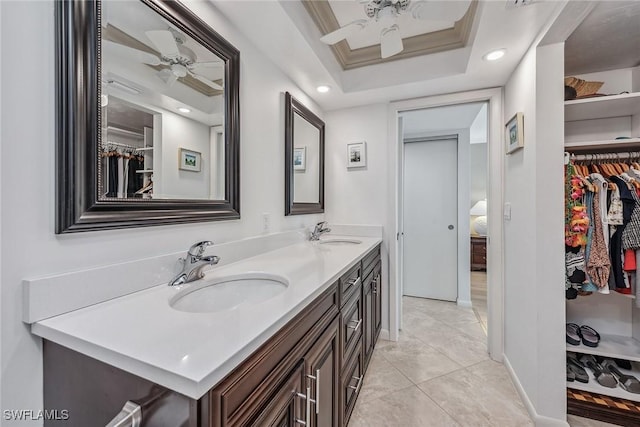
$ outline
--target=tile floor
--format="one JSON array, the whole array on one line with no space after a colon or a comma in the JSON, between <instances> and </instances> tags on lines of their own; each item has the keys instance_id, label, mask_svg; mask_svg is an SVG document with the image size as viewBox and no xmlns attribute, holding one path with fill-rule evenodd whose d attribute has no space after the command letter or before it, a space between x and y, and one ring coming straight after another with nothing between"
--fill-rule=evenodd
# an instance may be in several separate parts
<instances>
[{"instance_id":1,"label":"tile floor","mask_svg":"<svg viewBox=\"0 0 640 427\"><path fill-rule=\"evenodd\" d=\"M355 408L348 427L418 427L463 426L514 427L534 425L522 403L505 368L500 364L489 359L486 347L486 336L481 324L472 310L459 307L453 303L409 297L404 297L403 329L398 342L379 340L373 355ZM608 425L571 416L571 425L575 427L602 427Z\"/></svg>"}]
</instances>

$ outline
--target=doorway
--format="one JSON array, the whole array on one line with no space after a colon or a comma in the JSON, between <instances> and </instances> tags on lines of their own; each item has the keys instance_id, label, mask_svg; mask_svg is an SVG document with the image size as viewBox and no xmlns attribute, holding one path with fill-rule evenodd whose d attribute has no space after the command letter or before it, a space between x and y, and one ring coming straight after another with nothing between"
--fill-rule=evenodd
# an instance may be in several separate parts
<instances>
[{"instance_id":1,"label":"doorway","mask_svg":"<svg viewBox=\"0 0 640 427\"><path fill-rule=\"evenodd\" d=\"M404 139L403 240L403 261L404 295L408 296L449 301L456 301L458 297L457 275L458 253L457 220L458 205L457 201L458 185L458 139L456 135L449 137Z\"/></svg>"},{"instance_id":2,"label":"doorway","mask_svg":"<svg viewBox=\"0 0 640 427\"><path fill-rule=\"evenodd\" d=\"M433 107L451 106L476 102L488 102L487 113L487 155L488 159L487 180L487 280L487 302L488 348L490 357L497 361L502 361L504 352L504 270L503 239L504 225L502 220L503 204L504 149L503 142L503 92L500 87L392 102L389 107L388 139L393 142L388 147L389 164L388 177L391 184L391 196L396 202L389 206L389 228L395 232L396 236L388 241L389 268L389 338L394 341L398 340L401 326L402 300L402 250L401 239L402 169L402 142L403 126L402 113Z\"/></svg>"}]
</instances>

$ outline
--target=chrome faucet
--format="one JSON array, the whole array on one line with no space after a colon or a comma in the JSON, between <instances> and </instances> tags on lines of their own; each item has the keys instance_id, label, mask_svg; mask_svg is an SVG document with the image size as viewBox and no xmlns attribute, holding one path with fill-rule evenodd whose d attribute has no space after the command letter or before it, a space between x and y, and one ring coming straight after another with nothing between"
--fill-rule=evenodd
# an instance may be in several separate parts
<instances>
[{"instance_id":1,"label":"chrome faucet","mask_svg":"<svg viewBox=\"0 0 640 427\"><path fill-rule=\"evenodd\" d=\"M209 241L202 241L191 246L185 258L180 258L182 265L182 271L169 282L169 286L175 286L201 279L205 274L201 271L208 265L214 265L218 263L220 259L218 256L202 256L207 247L213 245L213 242Z\"/></svg>"},{"instance_id":2,"label":"chrome faucet","mask_svg":"<svg viewBox=\"0 0 640 427\"><path fill-rule=\"evenodd\" d=\"M327 222L325 221L321 221L315 225L314 229L310 234L309 240L311 241L315 241L319 240L319 239L322 234L330 232L331 230L330 228L326 228Z\"/></svg>"}]
</instances>

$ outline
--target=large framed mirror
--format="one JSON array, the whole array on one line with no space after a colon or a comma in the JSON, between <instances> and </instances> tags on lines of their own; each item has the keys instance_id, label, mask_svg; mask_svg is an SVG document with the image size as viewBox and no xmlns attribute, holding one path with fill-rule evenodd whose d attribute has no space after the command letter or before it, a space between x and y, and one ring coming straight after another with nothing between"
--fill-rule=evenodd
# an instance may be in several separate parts
<instances>
[{"instance_id":1,"label":"large framed mirror","mask_svg":"<svg viewBox=\"0 0 640 427\"><path fill-rule=\"evenodd\" d=\"M56 233L62 233L239 218L239 51L178 1L154 0L59 0L56 4L57 159Z\"/></svg>"},{"instance_id":2,"label":"large framed mirror","mask_svg":"<svg viewBox=\"0 0 640 427\"><path fill-rule=\"evenodd\" d=\"M285 96L285 215L324 213L324 159L325 125L323 121L287 92Z\"/></svg>"}]
</instances>

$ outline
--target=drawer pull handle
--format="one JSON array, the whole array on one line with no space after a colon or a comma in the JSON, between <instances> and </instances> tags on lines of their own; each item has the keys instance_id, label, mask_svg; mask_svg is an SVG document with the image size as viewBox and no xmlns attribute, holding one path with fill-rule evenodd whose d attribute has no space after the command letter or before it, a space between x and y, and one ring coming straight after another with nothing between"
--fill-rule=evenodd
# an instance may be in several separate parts
<instances>
[{"instance_id":1,"label":"drawer pull handle","mask_svg":"<svg viewBox=\"0 0 640 427\"><path fill-rule=\"evenodd\" d=\"M305 420L295 419L295 422L301 425L306 426L308 425L310 418L310 407L311 403L315 403L315 401L309 397L311 391L310 387L306 387L306 394L298 393L300 392L295 393L297 397L301 398L305 400Z\"/></svg>"},{"instance_id":2,"label":"drawer pull handle","mask_svg":"<svg viewBox=\"0 0 640 427\"><path fill-rule=\"evenodd\" d=\"M356 331L359 329L362 323L362 319L359 319L356 324L355 326L349 325L347 325L348 328L353 330ZM353 323L355 321L350 321L350 323Z\"/></svg>"},{"instance_id":3,"label":"drawer pull handle","mask_svg":"<svg viewBox=\"0 0 640 427\"><path fill-rule=\"evenodd\" d=\"M350 286L353 286L357 284L361 279L360 277L356 277L358 278L348 280L346 283Z\"/></svg>"},{"instance_id":4,"label":"drawer pull handle","mask_svg":"<svg viewBox=\"0 0 640 427\"><path fill-rule=\"evenodd\" d=\"M320 369L316 369L315 376L311 375L307 375L308 378L315 381L315 401L311 401L315 403L316 413L317 414L319 414L320 403L319 399L320 395Z\"/></svg>"},{"instance_id":5,"label":"drawer pull handle","mask_svg":"<svg viewBox=\"0 0 640 427\"><path fill-rule=\"evenodd\" d=\"M354 376L351 378L357 380L357 386L349 385L349 388L355 390L355 394L358 394L362 383L363 376L358 377Z\"/></svg>"}]
</instances>

